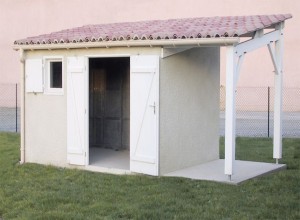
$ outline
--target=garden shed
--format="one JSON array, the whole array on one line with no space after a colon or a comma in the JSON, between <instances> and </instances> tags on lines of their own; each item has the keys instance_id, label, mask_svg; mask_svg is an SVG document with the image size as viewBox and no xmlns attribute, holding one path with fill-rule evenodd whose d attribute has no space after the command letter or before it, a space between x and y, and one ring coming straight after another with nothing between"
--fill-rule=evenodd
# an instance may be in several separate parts
<instances>
[{"instance_id":1,"label":"garden shed","mask_svg":"<svg viewBox=\"0 0 300 220\"><path fill-rule=\"evenodd\" d=\"M126 173L133 172L154 175L186 175L175 172L214 162L219 163L218 167L222 167L222 176L233 180L240 164L235 159L235 92L241 66L246 54L266 45L269 49L275 71L274 138L274 158L278 161L281 157L282 65L284 21L292 15L273 15L192 18L92 25L69 29L15 41L14 49L20 51L22 92L21 109L21 163L28 162L46 164L115 173ZM219 104L220 66L220 47L226 47L226 89L225 160L219 160ZM272 170L283 166L273 164Z\"/></svg>"}]
</instances>

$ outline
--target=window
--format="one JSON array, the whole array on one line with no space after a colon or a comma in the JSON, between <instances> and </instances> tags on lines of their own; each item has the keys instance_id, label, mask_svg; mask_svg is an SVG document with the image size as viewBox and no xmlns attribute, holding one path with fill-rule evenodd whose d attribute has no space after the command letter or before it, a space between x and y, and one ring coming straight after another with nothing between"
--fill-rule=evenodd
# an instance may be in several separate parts
<instances>
[{"instance_id":1,"label":"window","mask_svg":"<svg viewBox=\"0 0 300 220\"><path fill-rule=\"evenodd\" d=\"M60 58L56 58L54 59L46 59L45 62L46 66L45 83L45 93L52 94L56 94L58 95L63 94L63 70L62 59Z\"/></svg>"},{"instance_id":2,"label":"window","mask_svg":"<svg viewBox=\"0 0 300 220\"><path fill-rule=\"evenodd\" d=\"M62 88L62 62L57 62L59 61L51 62L50 60L50 88Z\"/></svg>"}]
</instances>

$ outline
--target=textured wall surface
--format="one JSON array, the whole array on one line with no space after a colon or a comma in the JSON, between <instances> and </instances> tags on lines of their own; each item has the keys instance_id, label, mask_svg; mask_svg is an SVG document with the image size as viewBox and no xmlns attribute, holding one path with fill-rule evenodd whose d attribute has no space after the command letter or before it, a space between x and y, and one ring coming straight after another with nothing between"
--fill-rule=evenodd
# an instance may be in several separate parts
<instances>
[{"instance_id":1,"label":"textured wall surface","mask_svg":"<svg viewBox=\"0 0 300 220\"><path fill-rule=\"evenodd\" d=\"M59 165L65 165L67 157L66 142L66 134L67 130L66 119L66 95L43 95L39 94L35 95L31 93L26 95L25 132L26 130L25 141L25 161L37 163Z\"/></svg>"},{"instance_id":2,"label":"textured wall surface","mask_svg":"<svg viewBox=\"0 0 300 220\"><path fill-rule=\"evenodd\" d=\"M67 105L67 76L66 72L67 68L65 61L64 63L64 95L49 95L41 93L34 94L32 93L25 93L25 161L44 164L51 164L61 166L67 166ZM44 56L60 56L64 57L64 62L67 56L75 56L96 55L106 56L113 55L111 56L120 55L135 55L139 54L158 55L162 52L160 48L113 48L109 49L69 50L45 51L31 51L26 54L26 58L41 58Z\"/></svg>"},{"instance_id":3,"label":"textured wall surface","mask_svg":"<svg viewBox=\"0 0 300 220\"><path fill-rule=\"evenodd\" d=\"M162 59L160 65L161 69L160 76L160 174L164 174L176 170L219 158L219 105L220 57L219 48L196 48Z\"/></svg>"}]
</instances>

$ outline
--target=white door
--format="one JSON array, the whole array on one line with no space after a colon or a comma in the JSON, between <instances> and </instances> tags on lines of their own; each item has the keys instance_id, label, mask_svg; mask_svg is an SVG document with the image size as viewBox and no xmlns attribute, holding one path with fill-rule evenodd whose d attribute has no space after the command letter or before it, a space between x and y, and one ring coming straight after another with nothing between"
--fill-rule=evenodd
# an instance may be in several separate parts
<instances>
[{"instance_id":1,"label":"white door","mask_svg":"<svg viewBox=\"0 0 300 220\"><path fill-rule=\"evenodd\" d=\"M87 113L85 96L86 94L86 89L87 89L85 84L86 80L86 57L68 57L67 60L67 159L69 164L80 165L85 165L86 160L85 158L87 146L87 137L86 124L85 117Z\"/></svg>"},{"instance_id":2,"label":"white door","mask_svg":"<svg viewBox=\"0 0 300 220\"><path fill-rule=\"evenodd\" d=\"M158 97L159 93L158 91L159 75L159 56L149 55L150 56L131 56L130 61L130 171L152 175L158 175L158 127L159 105Z\"/></svg>"}]
</instances>

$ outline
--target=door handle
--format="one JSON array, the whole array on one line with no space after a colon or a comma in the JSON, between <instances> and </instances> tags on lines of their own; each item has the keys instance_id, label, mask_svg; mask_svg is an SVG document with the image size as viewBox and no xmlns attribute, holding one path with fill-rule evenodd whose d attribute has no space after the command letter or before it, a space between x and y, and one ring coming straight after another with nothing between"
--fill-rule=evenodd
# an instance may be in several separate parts
<instances>
[{"instance_id":1,"label":"door handle","mask_svg":"<svg viewBox=\"0 0 300 220\"><path fill-rule=\"evenodd\" d=\"M155 115L156 111L156 106L155 101L153 105L149 105L149 107L152 107Z\"/></svg>"}]
</instances>

